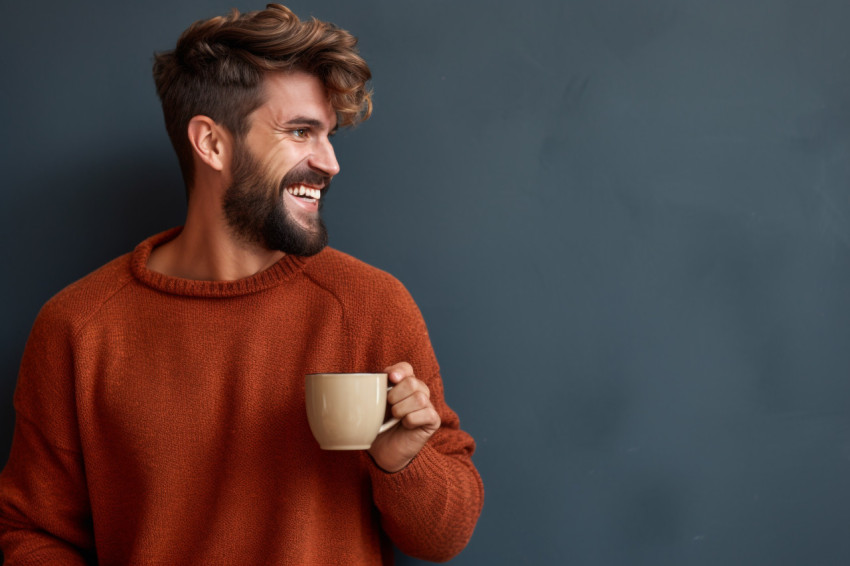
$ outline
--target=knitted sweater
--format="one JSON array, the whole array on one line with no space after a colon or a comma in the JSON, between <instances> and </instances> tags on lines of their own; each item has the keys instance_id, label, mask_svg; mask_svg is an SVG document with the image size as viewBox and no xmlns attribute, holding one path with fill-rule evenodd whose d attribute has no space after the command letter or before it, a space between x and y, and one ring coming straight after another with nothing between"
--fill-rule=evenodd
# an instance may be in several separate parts
<instances>
[{"instance_id":1,"label":"knitted sweater","mask_svg":"<svg viewBox=\"0 0 850 566\"><path fill-rule=\"evenodd\" d=\"M470 459L475 445L444 400L440 374L421 314L403 286L389 275L330 248L310 258L289 256L255 276L233 282L184 280L153 272L145 268L152 249L180 232L175 229L152 238L57 294L40 311L26 347L14 399L16 424L10 458L0 477L0 544L8 566L23 564L83 564L96 558L101 566L120 564L186 565L191 564L391 564L393 541L404 553L429 560L446 560L462 550L472 533L483 502L482 483ZM304 406L304 375L313 372L378 371L401 360L410 362L417 376L428 384L443 425L406 469L392 475L381 471L363 451L322 451L311 435Z\"/></svg>"}]
</instances>

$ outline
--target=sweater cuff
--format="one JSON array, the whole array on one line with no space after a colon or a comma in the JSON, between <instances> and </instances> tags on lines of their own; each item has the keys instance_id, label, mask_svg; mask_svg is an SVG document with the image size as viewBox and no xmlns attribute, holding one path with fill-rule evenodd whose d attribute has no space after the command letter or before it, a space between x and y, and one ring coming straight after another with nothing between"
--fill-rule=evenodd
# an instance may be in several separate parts
<instances>
[{"instance_id":1,"label":"sweater cuff","mask_svg":"<svg viewBox=\"0 0 850 566\"><path fill-rule=\"evenodd\" d=\"M404 490L420 485L427 480L433 481L435 477L441 475L443 467L440 463L441 454L428 443L420 451L408 464L405 468L396 472L388 472L379 467L368 453L364 451L364 455L368 462L368 468L374 486L379 484L382 486L393 490L398 489Z\"/></svg>"}]
</instances>

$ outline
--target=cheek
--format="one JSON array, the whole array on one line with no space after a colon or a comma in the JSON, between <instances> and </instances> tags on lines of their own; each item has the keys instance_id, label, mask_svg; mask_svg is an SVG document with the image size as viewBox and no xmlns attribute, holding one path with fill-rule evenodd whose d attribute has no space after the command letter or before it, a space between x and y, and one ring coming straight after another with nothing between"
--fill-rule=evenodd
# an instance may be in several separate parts
<instances>
[{"instance_id":1,"label":"cheek","mask_svg":"<svg viewBox=\"0 0 850 566\"><path fill-rule=\"evenodd\" d=\"M262 172L257 173L263 178L265 183L274 187L275 189L280 188L280 186L287 174L291 169L287 163L272 160L266 162Z\"/></svg>"},{"instance_id":2,"label":"cheek","mask_svg":"<svg viewBox=\"0 0 850 566\"><path fill-rule=\"evenodd\" d=\"M282 149L275 154L271 162L276 171L282 174L285 174L290 171L297 168L308 161L310 153L309 148L309 144L305 143Z\"/></svg>"}]
</instances>

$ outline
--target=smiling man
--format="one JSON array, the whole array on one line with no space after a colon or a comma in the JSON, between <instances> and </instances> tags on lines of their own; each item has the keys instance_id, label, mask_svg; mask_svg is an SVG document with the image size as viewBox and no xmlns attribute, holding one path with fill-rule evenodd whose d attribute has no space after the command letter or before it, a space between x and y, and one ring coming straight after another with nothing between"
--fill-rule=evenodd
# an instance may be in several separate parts
<instances>
[{"instance_id":1,"label":"smiling man","mask_svg":"<svg viewBox=\"0 0 850 566\"><path fill-rule=\"evenodd\" d=\"M156 55L154 74L169 135L178 155L188 195L186 224L151 238L53 297L39 313L25 351L15 395L16 425L10 460L0 476L0 544L7 564L391 564L393 544L410 555L434 561L448 560L467 545L484 501L481 480L470 459L475 445L445 401L440 373L421 314L405 288L391 276L327 246L327 232L319 214L332 179L340 170L330 139L335 131L370 116L369 71L349 33L319 20L301 21L282 5L269 5L266 10L199 21L184 32L174 50ZM322 451L311 435L304 406L304 375L311 372L387 371L394 386L387 399L401 423L379 436L368 451Z\"/></svg>"}]
</instances>

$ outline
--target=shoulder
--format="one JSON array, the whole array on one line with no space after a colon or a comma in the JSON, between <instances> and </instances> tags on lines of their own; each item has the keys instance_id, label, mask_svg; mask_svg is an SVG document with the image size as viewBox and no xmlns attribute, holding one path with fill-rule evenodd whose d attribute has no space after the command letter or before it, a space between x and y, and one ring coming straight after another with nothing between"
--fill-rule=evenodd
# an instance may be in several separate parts
<instances>
[{"instance_id":1,"label":"shoulder","mask_svg":"<svg viewBox=\"0 0 850 566\"><path fill-rule=\"evenodd\" d=\"M117 293L134 280L130 268L130 254L125 254L113 260L64 288L46 302L39 313L35 324L61 325L72 332L81 326Z\"/></svg>"},{"instance_id":2,"label":"shoulder","mask_svg":"<svg viewBox=\"0 0 850 566\"><path fill-rule=\"evenodd\" d=\"M358 352L367 352L361 367L385 367L403 360L409 362L420 375L432 377L438 375L439 370L422 313L405 287L397 278L387 272L337 250L327 248L308 263L305 275L316 285L332 295L340 305Z\"/></svg>"},{"instance_id":3,"label":"shoulder","mask_svg":"<svg viewBox=\"0 0 850 566\"><path fill-rule=\"evenodd\" d=\"M305 276L318 286L333 294L343 304L358 305L357 310L362 310L368 306L372 311L406 313L413 314L419 312L408 290L396 277L385 271L338 250L328 247L310 261L304 271Z\"/></svg>"},{"instance_id":4,"label":"shoulder","mask_svg":"<svg viewBox=\"0 0 850 566\"><path fill-rule=\"evenodd\" d=\"M311 261L306 268L304 273L318 284L331 288L343 293L367 293L382 292L394 294L399 293L407 294L405 287L397 278L385 271L364 262L348 254L332 248L326 248Z\"/></svg>"}]
</instances>

